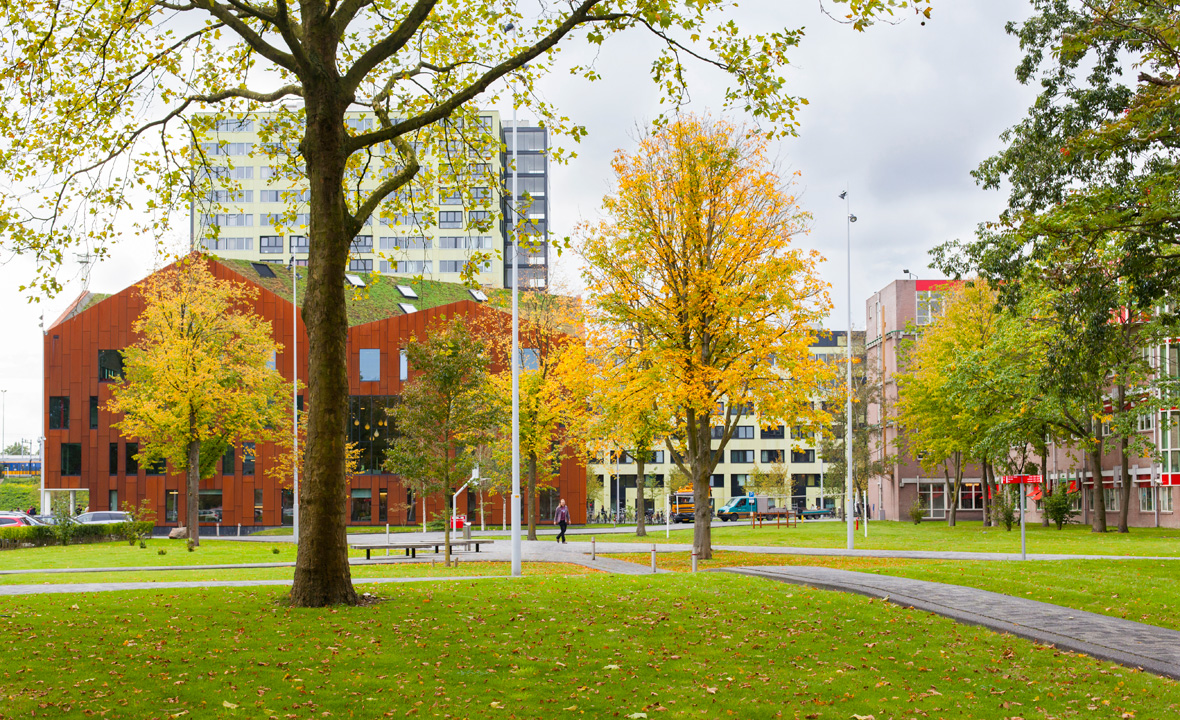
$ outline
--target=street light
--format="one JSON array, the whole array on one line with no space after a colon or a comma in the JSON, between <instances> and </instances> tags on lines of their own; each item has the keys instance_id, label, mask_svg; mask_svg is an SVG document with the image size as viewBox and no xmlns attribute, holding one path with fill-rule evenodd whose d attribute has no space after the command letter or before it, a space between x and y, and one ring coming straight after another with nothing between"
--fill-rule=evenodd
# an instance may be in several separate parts
<instances>
[{"instance_id":1,"label":"street light","mask_svg":"<svg viewBox=\"0 0 1180 720\"><path fill-rule=\"evenodd\" d=\"M511 570L514 577L521 577L521 520L519 424L519 363L518 264L518 237L516 226L518 130L515 78L511 82L513 107L512 126L512 166L510 200L507 210L511 235L512 261L511 281L512 329L511 365L512 387L512 408L511 412L512 434L512 481ZM505 34L514 32L516 26L510 21L501 26Z\"/></svg>"},{"instance_id":2,"label":"street light","mask_svg":"<svg viewBox=\"0 0 1180 720\"><path fill-rule=\"evenodd\" d=\"M299 540L299 528L298 441L298 375L297 342L298 335L297 274L296 258L293 253L288 264L292 275L293 336L292 342L293 403L292 407L293 419L293 444L292 448L293 470L293 536L296 546ZM280 506L280 515L283 510Z\"/></svg>"},{"instance_id":3,"label":"street light","mask_svg":"<svg viewBox=\"0 0 1180 720\"><path fill-rule=\"evenodd\" d=\"M850 230L851 224L857 220L856 216L849 212L849 202L846 189L838 196L846 201L847 269L848 332L846 340L847 361L846 366L847 384L846 425L845 432L846 454L846 522L847 550L854 549L853 462L852 457L852 390L852 300L851 269L851 249Z\"/></svg>"},{"instance_id":4,"label":"street light","mask_svg":"<svg viewBox=\"0 0 1180 720\"><path fill-rule=\"evenodd\" d=\"M7 390L4 389L0 391L0 453L6 453L7 448L6 441L6 394Z\"/></svg>"}]
</instances>

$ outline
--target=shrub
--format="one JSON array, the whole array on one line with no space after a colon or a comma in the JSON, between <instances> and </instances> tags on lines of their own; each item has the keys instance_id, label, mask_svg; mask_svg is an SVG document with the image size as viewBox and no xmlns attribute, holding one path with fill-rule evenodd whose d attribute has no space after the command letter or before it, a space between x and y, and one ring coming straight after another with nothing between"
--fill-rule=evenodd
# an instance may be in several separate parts
<instances>
[{"instance_id":1,"label":"shrub","mask_svg":"<svg viewBox=\"0 0 1180 720\"><path fill-rule=\"evenodd\" d=\"M161 556L162 556L167 554L167 550L163 548L159 548L157 554Z\"/></svg>"},{"instance_id":2,"label":"shrub","mask_svg":"<svg viewBox=\"0 0 1180 720\"><path fill-rule=\"evenodd\" d=\"M1007 531L1011 530L1017 519L1017 507L1009 491L1005 487L993 496L991 509L993 522L998 525L1002 523Z\"/></svg>"},{"instance_id":3,"label":"shrub","mask_svg":"<svg viewBox=\"0 0 1180 720\"><path fill-rule=\"evenodd\" d=\"M1072 506L1073 502L1068 487L1068 483L1058 481L1054 492L1043 496L1042 503L1042 508L1046 518L1055 523L1057 529L1061 530L1064 524L1071 522L1078 513Z\"/></svg>"},{"instance_id":4,"label":"shrub","mask_svg":"<svg viewBox=\"0 0 1180 720\"><path fill-rule=\"evenodd\" d=\"M14 548L23 545L44 546L61 543L64 535L69 542L93 543L124 539L124 523L114 523L94 525L83 525L71 522L67 533L63 533L59 525L22 527L10 527L0 528L0 548ZM152 523L143 523L135 530L150 534Z\"/></svg>"},{"instance_id":5,"label":"shrub","mask_svg":"<svg viewBox=\"0 0 1180 720\"><path fill-rule=\"evenodd\" d=\"M445 511L443 512L438 512L431 517L426 524L426 530L429 531L441 532L446 530L447 519L448 515Z\"/></svg>"},{"instance_id":6,"label":"shrub","mask_svg":"<svg viewBox=\"0 0 1180 720\"><path fill-rule=\"evenodd\" d=\"M275 554L279 554L279 548L275 547L273 548L272 549L272 553Z\"/></svg>"},{"instance_id":7,"label":"shrub","mask_svg":"<svg viewBox=\"0 0 1180 720\"><path fill-rule=\"evenodd\" d=\"M144 540L151 535L155 525L156 514L150 500L145 497L137 507L126 500L123 504L121 509L131 515L132 521L120 524L120 537L127 540L130 545L134 546L137 542L142 545Z\"/></svg>"},{"instance_id":8,"label":"shrub","mask_svg":"<svg viewBox=\"0 0 1180 720\"><path fill-rule=\"evenodd\" d=\"M926 505L922 498L918 496L911 504L908 510L908 515L915 525L917 525L921 523L926 513Z\"/></svg>"}]
</instances>

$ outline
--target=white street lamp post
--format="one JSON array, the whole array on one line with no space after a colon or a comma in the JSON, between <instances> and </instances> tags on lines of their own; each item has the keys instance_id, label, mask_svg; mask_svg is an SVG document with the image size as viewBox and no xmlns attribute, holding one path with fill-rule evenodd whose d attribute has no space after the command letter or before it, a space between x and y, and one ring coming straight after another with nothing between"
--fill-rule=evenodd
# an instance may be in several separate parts
<instances>
[{"instance_id":1,"label":"white street lamp post","mask_svg":"<svg viewBox=\"0 0 1180 720\"><path fill-rule=\"evenodd\" d=\"M856 216L849 212L847 191L842 191L839 196L846 201L847 268L848 330L846 340L846 369L847 391L845 439L846 471L846 522L847 550L854 550L854 523L855 519L854 504L852 434L852 395L853 391L852 376L852 298L851 275L851 251L850 228L852 223L856 221Z\"/></svg>"},{"instance_id":2,"label":"white street lamp post","mask_svg":"<svg viewBox=\"0 0 1180 720\"><path fill-rule=\"evenodd\" d=\"M518 131L517 126L516 85L513 79L511 88L513 107L512 132L512 165L510 199L507 209L511 235L511 264L512 343L511 352L512 401L511 419L512 431L512 483L511 570L514 577L521 577L521 518L519 424L519 358L518 273L518 236L516 228ZM511 21L501 27L506 34L515 31L515 26Z\"/></svg>"},{"instance_id":3,"label":"white street lamp post","mask_svg":"<svg viewBox=\"0 0 1180 720\"><path fill-rule=\"evenodd\" d=\"M298 366L297 345L298 333L297 272L296 259L293 253L290 262L292 277L293 332L292 345L293 401L292 399L293 428L293 537L296 545L299 541L299 484L298 473L299 469L298 452Z\"/></svg>"}]
</instances>

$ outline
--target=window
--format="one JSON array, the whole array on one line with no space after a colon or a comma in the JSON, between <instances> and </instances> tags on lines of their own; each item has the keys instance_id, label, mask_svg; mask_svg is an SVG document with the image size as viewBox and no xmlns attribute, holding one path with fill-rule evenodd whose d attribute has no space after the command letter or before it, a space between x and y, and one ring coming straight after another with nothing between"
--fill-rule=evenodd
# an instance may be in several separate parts
<instances>
[{"instance_id":1,"label":"window","mask_svg":"<svg viewBox=\"0 0 1180 720\"><path fill-rule=\"evenodd\" d=\"M1150 431L1154 429L1154 414L1149 413L1145 414L1142 414L1137 417L1137 429L1141 432Z\"/></svg>"},{"instance_id":2,"label":"window","mask_svg":"<svg viewBox=\"0 0 1180 720\"><path fill-rule=\"evenodd\" d=\"M219 237L217 238L208 238L203 241L206 249L213 251L224 250L236 251L253 249L253 237Z\"/></svg>"},{"instance_id":3,"label":"window","mask_svg":"<svg viewBox=\"0 0 1180 720\"><path fill-rule=\"evenodd\" d=\"M920 291L916 293L917 306L915 323L920 326L927 325L931 323L943 314L943 293L940 291Z\"/></svg>"},{"instance_id":4,"label":"window","mask_svg":"<svg viewBox=\"0 0 1180 720\"><path fill-rule=\"evenodd\" d=\"M463 211L439 211L439 218L438 227L444 229L459 229L463 228Z\"/></svg>"},{"instance_id":5,"label":"window","mask_svg":"<svg viewBox=\"0 0 1180 720\"><path fill-rule=\"evenodd\" d=\"M254 500L253 519L255 524L263 524L263 512L264 508L263 501L263 490L259 489L254 489Z\"/></svg>"},{"instance_id":6,"label":"window","mask_svg":"<svg viewBox=\"0 0 1180 720\"><path fill-rule=\"evenodd\" d=\"M714 426L710 428L711 439L718 440L723 438L724 434L724 427Z\"/></svg>"},{"instance_id":7,"label":"window","mask_svg":"<svg viewBox=\"0 0 1180 720\"><path fill-rule=\"evenodd\" d=\"M754 463L754 450L730 450L730 463Z\"/></svg>"},{"instance_id":8,"label":"window","mask_svg":"<svg viewBox=\"0 0 1180 720\"><path fill-rule=\"evenodd\" d=\"M99 350L98 359L98 378L100 382L107 381L117 381L122 379L124 375L124 364L121 352L117 350Z\"/></svg>"},{"instance_id":9,"label":"window","mask_svg":"<svg viewBox=\"0 0 1180 720\"><path fill-rule=\"evenodd\" d=\"M283 253L284 247L284 237L281 235L264 235L259 237L259 250L261 254L279 254Z\"/></svg>"},{"instance_id":10,"label":"window","mask_svg":"<svg viewBox=\"0 0 1180 720\"><path fill-rule=\"evenodd\" d=\"M776 426L778 427L765 428L761 428L761 439L785 439L785 429L783 425Z\"/></svg>"},{"instance_id":11,"label":"window","mask_svg":"<svg viewBox=\"0 0 1180 720\"><path fill-rule=\"evenodd\" d=\"M245 213L220 213L206 215L206 223L208 226L229 227L252 227L254 223L253 220L253 214Z\"/></svg>"},{"instance_id":12,"label":"window","mask_svg":"<svg viewBox=\"0 0 1180 720\"><path fill-rule=\"evenodd\" d=\"M735 431L733 435L733 439L754 439L754 426L736 426Z\"/></svg>"},{"instance_id":13,"label":"window","mask_svg":"<svg viewBox=\"0 0 1180 720\"><path fill-rule=\"evenodd\" d=\"M108 492L108 508L111 510L118 510L118 493L116 489L110 489Z\"/></svg>"},{"instance_id":14,"label":"window","mask_svg":"<svg viewBox=\"0 0 1180 720\"><path fill-rule=\"evenodd\" d=\"M290 238L290 249L292 253L307 253L309 249L308 237L301 235L292 235Z\"/></svg>"},{"instance_id":15,"label":"window","mask_svg":"<svg viewBox=\"0 0 1180 720\"><path fill-rule=\"evenodd\" d=\"M113 476L118 474L118 442L113 442L109 444L108 467L108 473Z\"/></svg>"},{"instance_id":16,"label":"window","mask_svg":"<svg viewBox=\"0 0 1180 720\"><path fill-rule=\"evenodd\" d=\"M520 355L520 368L524 370L538 370L540 367L540 356L538 348L521 348Z\"/></svg>"},{"instance_id":17,"label":"window","mask_svg":"<svg viewBox=\"0 0 1180 720\"><path fill-rule=\"evenodd\" d=\"M711 487L722 488L724 487L724 474L713 474L710 479L710 483Z\"/></svg>"},{"instance_id":18,"label":"window","mask_svg":"<svg viewBox=\"0 0 1180 720\"><path fill-rule=\"evenodd\" d=\"M357 461L357 473L362 474L374 474L384 472L381 468L392 432L392 420L389 414L396 402L396 398L392 396L351 396L350 401L350 413L348 441L355 444L359 453Z\"/></svg>"},{"instance_id":19,"label":"window","mask_svg":"<svg viewBox=\"0 0 1180 720\"><path fill-rule=\"evenodd\" d=\"M220 118L215 121L214 129L217 131L240 132L248 132L253 130L253 120L245 118Z\"/></svg>"},{"instance_id":20,"label":"window","mask_svg":"<svg viewBox=\"0 0 1180 720\"><path fill-rule=\"evenodd\" d=\"M178 490L167 490L165 494L165 513L164 518L165 522L178 522Z\"/></svg>"},{"instance_id":21,"label":"window","mask_svg":"<svg viewBox=\"0 0 1180 720\"><path fill-rule=\"evenodd\" d=\"M807 449L803 450L791 450L791 463L813 463L816 461L814 449Z\"/></svg>"},{"instance_id":22,"label":"window","mask_svg":"<svg viewBox=\"0 0 1180 720\"><path fill-rule=\"evenodd\" d=\"M780 449L767 450L765 449L760 452L762 463L780 463L784 461L784 451Z\"/></svg>"},{"instance_id":23,"label":"window","mask_svg":"<svg viewBox=\"0 0 1180 720\"><path fill-rule=\"evenodd\" d=\"M380 381L380 349L359 349L359 369L360 381L365 382L375 382Z\"/></svg>"},{"instance_id":24,"label":"window","mask_svg":"<svg viewBox=\"0 0 1180 720\"><path fill-rule=\"evenodd\" d=\"M665 452L662 450L657 450L651 452L649 463L654 464L664 464L665 460Z\"/></svg>"},{"instance_id":25,"label":"window","mask_svg":"<svg viewBox=\"0 0 1180 720\"><path fill-rule=\"evenodd\" d=\"M748 482L748 474L733 474L730 476L731 486L730 484L731 495L743 495L746 491L745 489Z\"/></svg>"},{"instance_id":26,"label":"window","mask_svg":"<svg viewBox=\"0 0 1180 720\"><path fill-rule=\"evenodd\" d=\"M432 246L432 240L423 236L396 236L392 237L379 237L379 247L384 250L393 249L430 249Z\"/></svg>"},{"instance_id":27,"label":"window","mask_svg":"<svg viewBox=\"0 0 1180 720\"><path fill-rule=\"evenodd\" d=\"M99 407L98 396L90 396L89 413L89 429L94 430L98 429Z\"/></svg>"},{"instance_id":28,"label":"window","mask_svg":"<svg viewBox=\"0 0 1180 720\"><path fill-rule=\"evenodd\" d=\"M245 156L251 153L253 144L248 142L230 143L206 142L208 143L201 143L201 148L207 155L216 156Z\"/></svg>"},{"instance_id":29,"label":"window","mask_svg":"<svg viewBox=\"0 0 1180 720\"><path fill-rule=\"evenodd\" d=\"M522 151L542 151L546 149L545 134L543 130L535 129L526 129L522 127L517 129L507 130L503 132L508 152L512 153L514 141L519 143L518 149Z\"/></svg>"},{"instance_id":30,"label":"window","mask_svg":"<svg viewBox=\"0 0 1180 720\"><path fill-rule=\"evenodd\" d=\"M235 474L235 450L231 445L224 453L222 457L222 475L227 476L231 476Z\"/></svg>"},{"instance_id":31,"label":"window","mask_svg":"<svg viewBox=\"0 0 1180 720\"><path fill-rule=\"evenodd\" d=\"M391 263L382 260L381 267L381 272L388 272L392 271L404 274L429 274L433 272L433 266L431 261L399 261Z\"/></svg>"},{"instance_id":32,"label":"window","mask_svg":"<svg viewBox=\"0 0 1180 720\"><path fill-rule=\"evenodd\" d=\"M1155 489L1149 486L1145 487L1142 486L1138 488L1139 496L1139 507L1141 513L1153 513L1155 509L1154 504L1154 497Z\"/></svg>"},{"instance_id":33,"label":"window","mask_svg":"<svg viewBox=\"0 0 1180 720\"><path fill-rule=\"evenodd\" d=\"M373 270L373 259L350 259L348 268L350 271L371 273Z\"/></svg>"},{"instance_id":34,"label":"window","mask_svg":"<svg viewBox=\"0 0 1180 720\"><path fill-rule=\"evenodd\" d=\"M964 510L983 510L983 496L982 485L978 483L964 483L961 488L960 492L959 507Z\"/></svg>"},{"instance_id":35,"label":"window","mask_svg":"<svg viewBox=\"0 0 1180 720\"><path fill-rule=\"evenodd\" d=\"M363 252L373 252L373 235L358 235L353 238L350 247L350 252L362 253Z\"/></svg>"},{"instance_id":36,"label":"window","mask_svg":"<svg viewBox=\"0 0 1180 720\"><path fill-rule=\"evenodd\" d=\"M944 483L918 483L918 494L926 508L925 518L940 519L945 517L946 503L946 489Z\"/></svg>"},{"instance_id":37,"label":"window","mask_svg":"<svg viewBox=\"0 0 1180 720\"><path fill-rule=\"evenodd\" d=\"M165 458L158 458L150 463L146 468L146 475L153 476L165 475L167 472L167 464Z\"/></svg>"},{"instance_id":38,"label":"window","mask_svg":"<svg viewBox=\"0 0 1180 720\"><path fill-rule=\"evenodd\" d=\"M459 260L441 260L439 263L440 267L438 271L442 274L456 274L461 273L465 264L465 261Z\"/></svg>"},{"instance_id":39,"label":"window","mask_svg":"<svg viewBox=\"0 0 1180 720\"><path fill-rule=\"evenodd\" d=\"M221 523L223 518L222 495L222 491L214 489L204 489L199 490L198 505L198 522L215 523Z\"/></svg>"},{"instance_id":40,"label":"window","mask_svg":"<svg viewBox=\"0 0 1180 720\"><path fill-rule=\"evenodd\" d=\"M280 490L280 521L282 525L288 526L293 525L294 513L294 494L292 489L289 488Z\"/></svg>"},{"instance_id":41,"label":"window","mask_svg":"<svg viewBox=\"0 0 1180 720\"><path fill-rule=\"evenodd\" d=\"M371 489L352 489L351 494L352 506L350 519L354 522L371 522L372 518L372 493Z\"/></svg>"},{"instance_id":42,"label":"window","mask_svg":"<svg viewBox=\"0 0 1180 720\"><path fill-rule=\"evenodd\" d=\"M61 476L77 476L81 475L81 443L62 443L61 448Z\"/></svg>"},{"instance_id":43,"label":"window","mask_svg":"<svg viewBox=\"0 0 1180 720\"><path fill-rule=\"evenodd\" d=\"M462 194L459 189L451 188L440 191L440 205L458 205L462 204Z\"/></svg>"},{"instance_id":44,"label":"window","mask_svg":"<svg viewBox=\"0 0 1180 720\"><path fill-rule=\"evenodd\" d=\"M69 397L61 396L54 396L49 398L49 429L69 429L69 409L70 401Z\"/></svg>"},{"instance_id":45,"label":"window","mask_svg":"<svg viewBox=\"0 0 1180 720\"><path fill-rule=\"evenodd\" d=\"M224 203L239 202L253 203L253 190L238 190L234 191L226 190L214 190L209 193L208 198L211 202L220 204Z\"/></svg>"},{"instance_id":46,"label":"window","mask_svg":"<svg viewBox=\"0 0 1180 720\"><path fill-rule=\"evenodd\" d=\"M1159 500L1160 512L1164 512L1169 513L1173 512L1173 492L1171 487L1165 487L1160 488Z\"/></svg>"},{"instance_id":47,"label":"window","mask_svg":"<svg viewBox=\"0 0 1180 720\"><path fill-rule=\"evenodd\" d=\"M490 228L490 215L488 211L484 210L473 210L468 212L468 222L470 227L486 231Z\"/></svg>"},{"instance_id":48,"label":"window","mask_svg":"<svg viewBox=\"0 0 1180 720\"><path fill-rule=\"evenodd\" d=\"M1103 488L1103 496L1105 508L1108 512L1118 512L1120 509L1119 489L1115 488Z\"/></svg>"},{"instance_id":49,"label":"window","mask_svg":"<svg viewBox=\"0 0 1180 720\"><path fill-rule=\"evenodd\" d=\"M124 458L125 462L124 466L126 475L131 476L138 475L139 470L137 457L138 449L137 443L129 443L124 444Z\"/></svg>"},{"instance_id":50,"label":"window","mask_svg":"<svg viewBox=\"0 0 1180 720\"><path fill-rule=\"evenodd\" d=\"M255 472L256 451L254 442L243 442L242 447L242 474L245 476L253 476Z\"/></svg>"}]
</instances>

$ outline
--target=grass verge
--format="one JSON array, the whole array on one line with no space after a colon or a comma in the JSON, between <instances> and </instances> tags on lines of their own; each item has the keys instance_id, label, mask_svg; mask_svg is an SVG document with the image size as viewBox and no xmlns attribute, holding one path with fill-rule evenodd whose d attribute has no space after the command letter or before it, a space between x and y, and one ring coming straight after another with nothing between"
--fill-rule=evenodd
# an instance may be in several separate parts
<instances>
[{"instance_id":1,"label":"grass verge","mask_svg":"<svg viewBox=\"0 0 1180 720\"><path fill-rule=\"evenodd\" d=\"M447 717L455 718L650 717L837 718L1004 717L1175 717L1180 710L1180 683L861 597L797 588L752 578L709 574L642 577L549 578L471 581L438 585L359 586L381 600L366 607L307 610L282 607L280 589L220 589L95 594L81 601L75 596L0 597L0 626L24 648L0 669L5 696L0 717L99 715L144 718L200 718Z\"/></svg>"}]
</instances>

